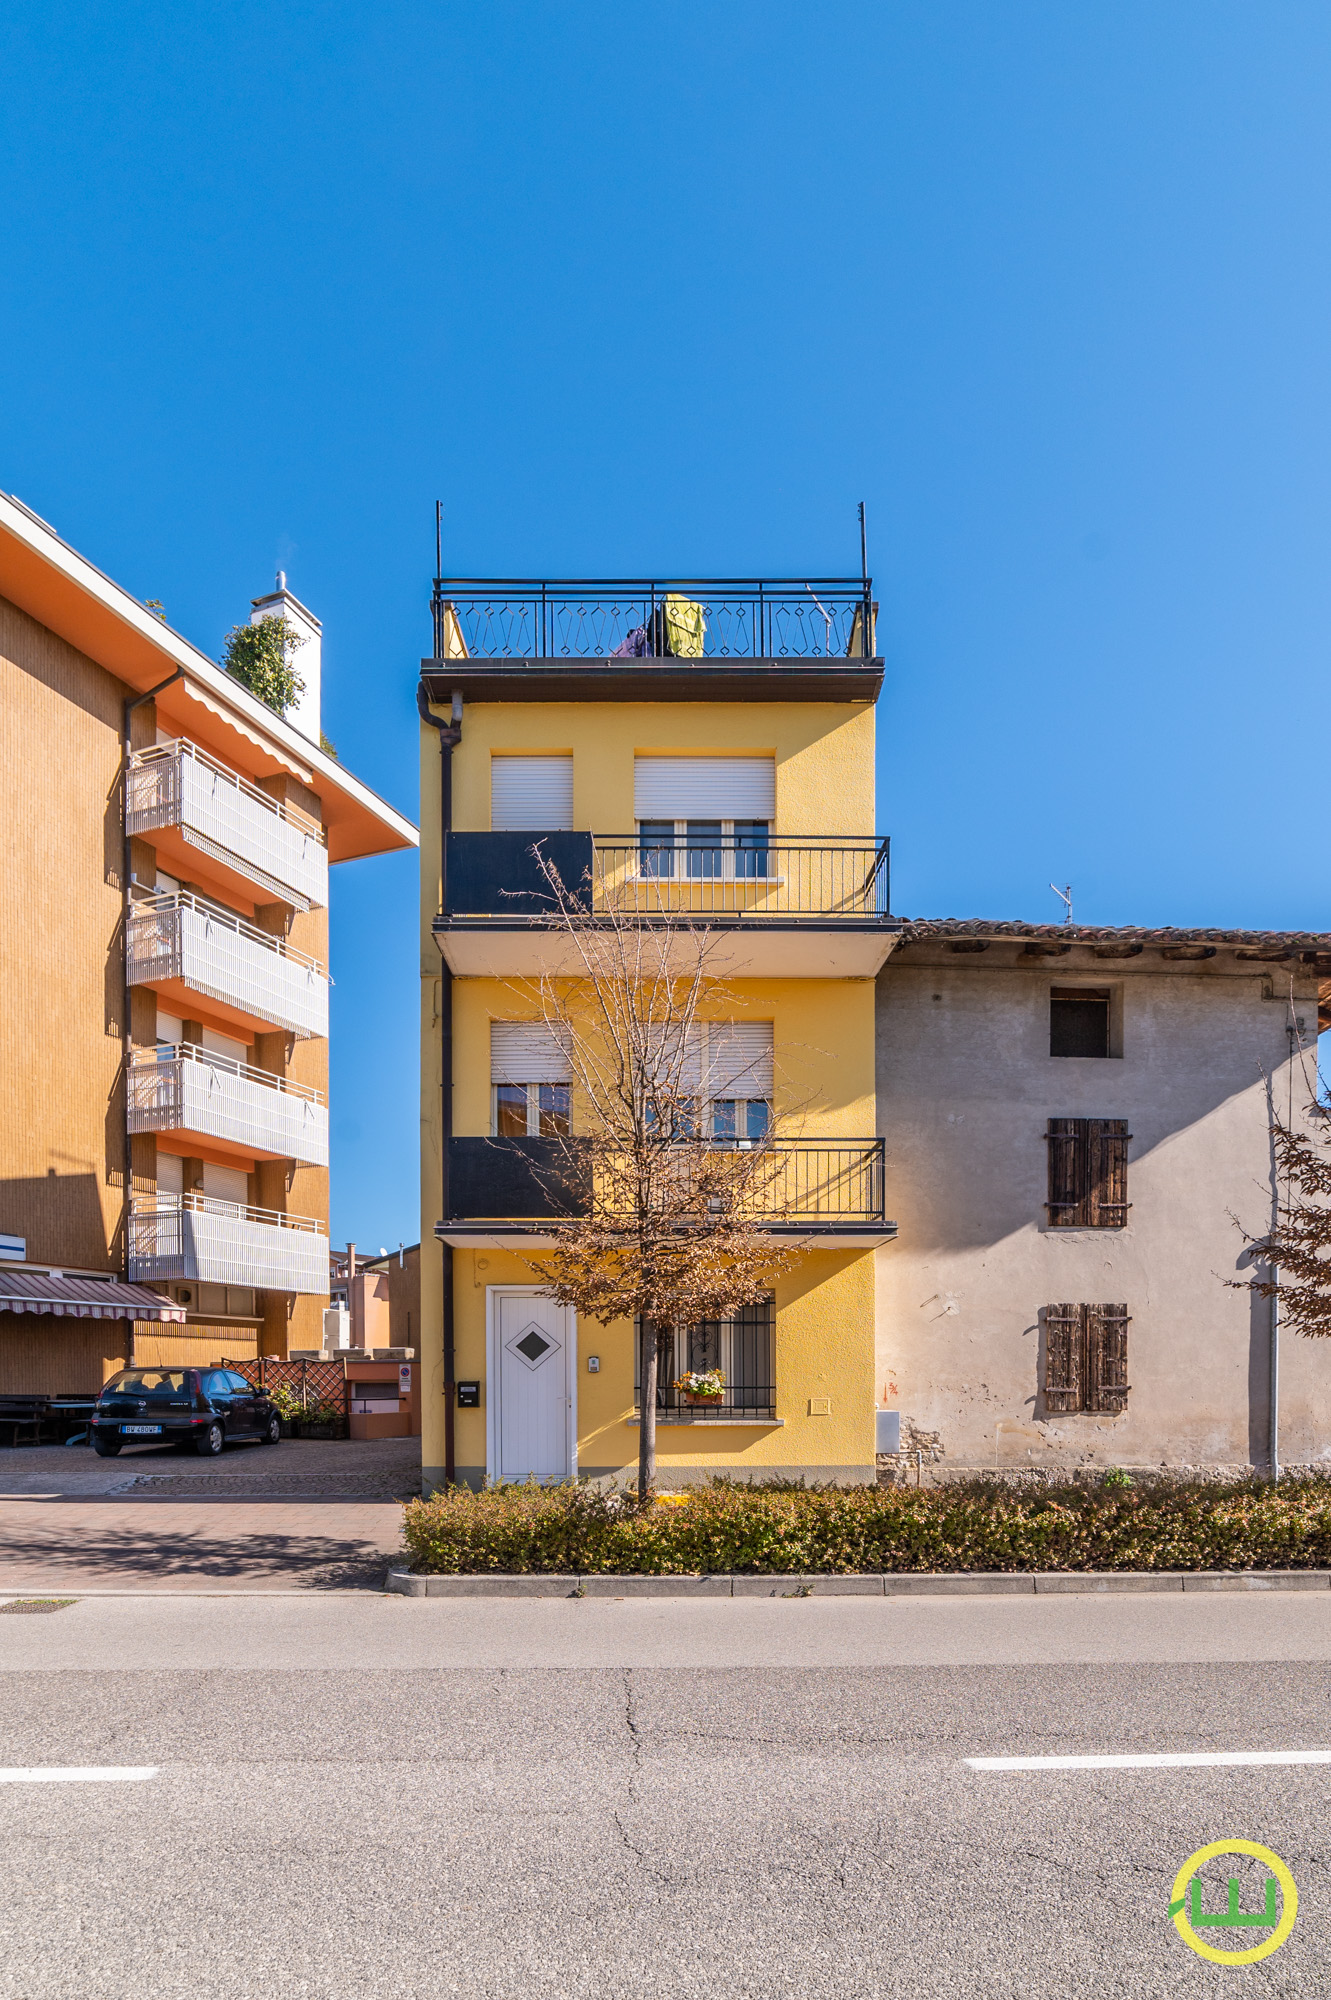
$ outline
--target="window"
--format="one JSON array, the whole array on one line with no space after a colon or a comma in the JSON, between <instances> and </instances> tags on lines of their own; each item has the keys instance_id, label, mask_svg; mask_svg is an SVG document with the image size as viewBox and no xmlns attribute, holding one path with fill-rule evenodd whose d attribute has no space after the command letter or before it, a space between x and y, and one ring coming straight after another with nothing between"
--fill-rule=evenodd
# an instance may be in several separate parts
<instances>
[{"instance_id":1,"label":"window","mask_svg":"<svg viewBox=\"0 0 1331 2000\"><path fill-rule=\"evenodd\" d=\"M737 1142L741 1147L764 1139L770 1122L770 1103L764 1098L722 1098L713 1101L711 1135L714 1140Z\"/></svg>"},{"instance_id":2,"label":"window","mask_svg":"<svg viewBox=\"0 0 1331 2000\"><path fill-rule=\"evenodd\" d=\"M695 880L763 879L769 875L768 849L771 825L775 818L775 758L762 756L637 756L634 769L634 810L638 826L642 874L663 877L677 876Z\"/></svg>"},{"instance_id":3,"label":"window","mask_svg":"<svg viewBox=\"0 0 1331 2000\"><path fill-rule=\"evenodd\" d=\"M529 1083L494 1085L493 1137L567 1137L571 1133L569 1085Z\"/></svg>"},{"instance_id":4,"label":"window","mask_svg":"<svg viewBox=\"0 0 1331 2000\"><path fill-rule=\"evenodd\" d=\"M661 1337L657 1400L658 1413L734 1422L737 1412L759 1419L774 1416L774 1300L769 1299L742 1307L728 1319L703 1321L687 1327L679 1326ZM703 1371L720 1368L726 1380L720 1405L690 1405L673 1385L686 1371ZM635 1405L641 1406L642 1352L642 1324L635 1325Z\"/></svg>"},{"instance_id":5,"label":"window","mask_svg":"<svg viewBox=\"0 0 1331 2000\"><path fill-rule=\"evenodd\" d=\"M1088 1412L1123 1413L1129 1392L1127 1373L1127 1331L1130 1317L1125 1304L1078 1304L1062 1303L1043 1308L1045 1342L1043 1392L1047 1414Z\"/></svg>"},{"instance_id":6,"label":"window","mask_svg":"<svg viewBox=\"0 0 1331 2000\"><path fill-rule=\"evenodd\" d=\"M491 762L491 830L550 832L571 829L573 822L573 760L571 754L548 755L493 755Z\"/></svg>"},{"instance_id":7,"label":"window","mask_svg":"<svg viewBox=\"0 0 1331 2000\"><path fill-rule=\"evenodd\" d=\"M1065 1118L1048 1120L1048 1216L1050 1227L1123 1228L1128 1221L1127 1176L1127 1146L1131 1137L1124 1119Z\"/></svg>"},{"instance_id":8,"label":"window","mask_svg":"<svg viewBox=\"0 0 1331 2000\"><path fill-rule=\"evenodd\" d=\"M1052 1057L1109 1057L1109 989L1088 989L1055 987L1051 989L1050 1012L1050 1053Z\"/></svg>"},{"instance_id":9,"label":"window","mask_svg":"<svg viewBox=\"0 0 1331 2000\"><path fill-rule=\"evenodd\" d=\"M639 867L642 876L649 879L730 880L768 880L770 873L769 840L771 831L767 820L681 819L640 820L638 826Z\"/></svg>"},{"instance_id":10,"label":"window","mask_svg":"<svg viewBox=\"0 0 1331 2000\"><path fill-rule=\"evenodd\" d=\"M556 1032L543 1022L491 1022L492 1137L567 1137L571 1129L571 1072L568 1057L560 1047Z\"/></svg>"}]
</instances>

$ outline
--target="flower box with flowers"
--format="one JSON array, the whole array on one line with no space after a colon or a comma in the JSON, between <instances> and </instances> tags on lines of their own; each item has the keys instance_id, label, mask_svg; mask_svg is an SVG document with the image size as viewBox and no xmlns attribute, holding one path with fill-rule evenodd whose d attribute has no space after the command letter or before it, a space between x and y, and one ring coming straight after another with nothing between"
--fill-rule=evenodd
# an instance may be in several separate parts
<instances>
[{"instance_id":1,"label":"flower box with flowers","mask_svg":"<svg viewBox=\"0 0 1331 2000\"><path fill-rule=\"evenodd\" d=\"M724 1400L725 1376L719 1368L703 1371L688 1371L674 1382L674 1386L688 1404L719 1406Z\"/></svg>"}]
</instances>

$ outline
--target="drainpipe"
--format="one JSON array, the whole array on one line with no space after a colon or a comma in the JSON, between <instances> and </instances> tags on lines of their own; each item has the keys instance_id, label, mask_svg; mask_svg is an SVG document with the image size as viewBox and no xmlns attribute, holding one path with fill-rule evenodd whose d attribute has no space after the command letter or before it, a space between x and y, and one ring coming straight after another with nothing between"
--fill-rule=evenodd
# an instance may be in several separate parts
<instances>
[{"instance_id":1,"label":"drainpipe","mask_svg":"<svg viewBox=\"0 0 1331 2000\"><path fill-rule=\"evenodd\" d=\"M1278 1267L1271 1266L1271 1280L1278 1288L1272 1291L1269 1362L1269 1455L1270 1475L1273 1483L1278 1483L1280 1475L1278 1449L1279 1337L1279 1312Z\"/></svg>"},{"instance_id":2,"label":"drainpipe","mask_svg":"<svg viewBox=\"0 0 1331 2000\"><path fill-rule=\"evenodd\" d=\"M131 719L134 712L184 676L185 671L182 666L158 684L141 695L125 700L123 714L122 806L122 915L123 973L122 1070L126 1095L126 1116L124 1158L125 1186L124 1226L124 1266L127 1283L130 1269L130 1207L132 1199L132 1150L128 1129L128 1077L131 1053L131 997L128 935L131 912L131 838L128 827L128 781L132 754ZM129 1320L128 1325L126 1366L134 1366L134 1322Z\"/></svg>"},{"instance_id":3,"label":"drainpipe","mask_svg":"<svg viewBox=\"0 0 1331 2000\"><path fill-rule=\"evenodd\" d=\"M462 692L453 690L450 721L445 722L431 712L424 684L418 683L418 711L422 721L438 730L440 749L440 863L441 909L447 908L447 839L451 826L451 754L461 737ZM441 1205L445 1222L450 1216L449 1181L449 1143L452 1133L452 972L441 952L440 1044L441 1094ZM445 1484L456 1483L455 1416L456 1397L453 1262L452 1245L443 1243L443 1348L445 1415Z\"/></svg>"}]
</instances>

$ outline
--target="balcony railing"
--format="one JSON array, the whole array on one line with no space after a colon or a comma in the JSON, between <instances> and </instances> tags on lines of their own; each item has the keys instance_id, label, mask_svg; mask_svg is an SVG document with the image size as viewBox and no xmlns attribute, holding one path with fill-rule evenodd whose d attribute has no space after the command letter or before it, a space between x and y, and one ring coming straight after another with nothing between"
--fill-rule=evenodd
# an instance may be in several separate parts
<instances>
[{"instance_id":1,"label":"balcony railing","mask_svg":"<svg viewBox=\"0 0 1331 2000\"><path fill-rule=\"evenodd\" d=\"M328 904L328 854L323 829L309 816L272 798L183 738L140 751L132 757L127 777L126 820L128 833L142 835L164 828L178 828L185 842L213 857L273 896L303 909Z\"/></svg>"},{"instance_id":2,"label":"balcony railing","mask_svg":"<svg viewBox=\"0 0 1331 2000\"><path fill-rule=\"evenodd\" d=\"M862 578L548 580L438 578L434 590L435 658L509 658L529 660L652 658L845 660L873 657L876 643L872 579Z\"/></svg>"},{"instance_id":3,"label":"balcony railing","mask_svg":"<svg viewBox=\"0 0 1331 2000\"><path fill-rule=\"evenodd\" d=\"M647 921L725 918L759 925L765 922L783 925L793 918L861 924L887 918L890 908L890 845L886 838L860 841L757 841L748 836L746 846L639 835L601 836L563 832L542 837L504 832L448 834L446 918L551 921L555 906L534 850L539 837L541 855L556 865L567 889L588 904L589 914L612 909Z\"/></svg>"},{"instance_id":4,"label":"balcony railing","mask_svg":"<svg viewBox=\"0 0 1331 2000\"><path fill-rule=\"evenodd\" d=\"M148 1197L131 1204L129 1238L130 1276L136 1282L188 1281L240 1285L291 1293L328 1295L329 1247L325 1226L319 1221L190 1193L182 1195Z\"/></svg>"},{"instance_id":5,"label":"balcony railing","mask_svg":"<svg viewBox=\"0 0 1331 2000\"><path fill-rule=\"evenodd\" d=\"M128 925L128 978L131 984L157 984L175 980L194 992L212 997L258 1023L286 1029L299 1037L327 1036L329 975L318 962L225 910L185 891L147 897L134 903Z\"/></svg>"},{"instance_id":6,"label":"balcony railing","mask_svg":"<svg viewBox=\"0 0 1331 2000\"><path fill-rule=\"evenodd\" d=\"M754 1220L769 1220L772 1228L799 1233L881 1225L884 1220L884 1141L880 1139L835 1141L792 1139L773 1142L770 1159L754 1177L751 1200ZM563 1219L587 1197L580 1192L576 1150L557 1140L454 1137L449 1140L449 1226L478 1222L549 1223Z\"/></svg>"},{"instance_id":7,"label":"balcony railing","mask_svg":"<svg viewBox=\"0 0 1331 2000\"><path fill-rule=\"evenodd\" d=\"M750 842L745 846L640 837L594 838L593 905L643 916L735 916L758 920L796 916L860 921L887 916L889 907L889 844L886 839L874 842Z\"/></svg>"},{"instance_id":8,"label":"balcony railing","mask_svg":"<svg viewBox=\"0 0 1331 2000\"><path fill-rule=\"evenodd\" d=\"M133 1054L128 1079L128 1129L131 1133L191 1132L230 1142L250 1152L326 1166L329 1160L328 1112L320 1092L192 1044L162 1044Z\"/></svg>"}]
</instances>

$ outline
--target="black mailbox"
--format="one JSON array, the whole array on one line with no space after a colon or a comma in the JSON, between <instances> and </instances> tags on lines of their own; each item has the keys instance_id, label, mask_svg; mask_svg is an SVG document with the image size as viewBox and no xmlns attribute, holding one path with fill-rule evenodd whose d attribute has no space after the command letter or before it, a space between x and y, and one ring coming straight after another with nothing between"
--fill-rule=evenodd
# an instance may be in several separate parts
<instances>
[{"instance_id":1,"label":"black mailbox","mask_svg":"<svg viewBox=\"0 0 1331 2000\"><path fill-rule=\"evenodd\" d=\"M458 1408L480 1408L480 1382L476 1380L456 1382L456 1403Z\"/></svg>"}]
</instances>

